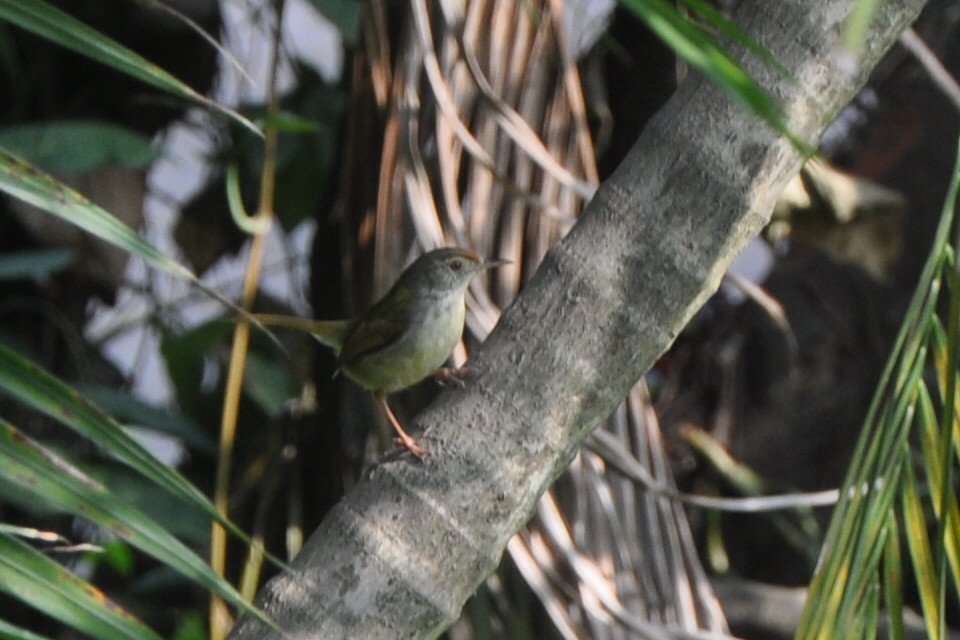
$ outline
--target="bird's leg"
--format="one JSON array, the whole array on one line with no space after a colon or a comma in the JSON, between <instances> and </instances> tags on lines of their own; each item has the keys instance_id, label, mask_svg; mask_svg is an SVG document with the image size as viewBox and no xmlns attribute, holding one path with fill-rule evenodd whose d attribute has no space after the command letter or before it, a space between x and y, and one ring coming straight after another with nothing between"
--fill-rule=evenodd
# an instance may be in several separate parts
<instances>
[{"instance_id":1,"label":"bird's leg","mask_svg":"<svg viewBox=\"0 0 960 640\"><path fill-rule=\"evenodd\" d=\"M463 388L465 379L470 371L468 365L460 367L440 367L433 374L435 379L439 384L444 386L451 384Z\"/></svg>"},{"instance_id":2,"label":"bird's leg","mask_svg":"<svg viewBox=\"0 0 960 640\"><path fill-rule=\"evenodd\" d=\"M385 411L387 417L397 434L396 443L402 446L415 455L421 458L429 454L429 452L421 447L413 437L406 433L388 405L385 393L378 391L374 393L377 400Z\"/></svg>"}]
</instances>

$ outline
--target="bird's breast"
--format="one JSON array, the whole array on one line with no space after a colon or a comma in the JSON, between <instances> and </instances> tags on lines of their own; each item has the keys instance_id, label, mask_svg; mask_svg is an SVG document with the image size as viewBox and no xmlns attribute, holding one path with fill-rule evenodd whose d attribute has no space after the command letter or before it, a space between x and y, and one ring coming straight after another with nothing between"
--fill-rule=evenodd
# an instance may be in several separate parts
<instances>
[{"instance_id":1,"label":"bird's breast","mask_svg":"<svg viewBox=\"0 0 960 640\"><path fill-rule=\"evenodd\" d=\"M393 343L364 356L344 367L344 373L366 388L390 393L412 386L430 375L443 365L461 339L465 316L463 295L441 298L429 298L417 302L408 319L408 327Z\"/></svg>"}]
</instances>

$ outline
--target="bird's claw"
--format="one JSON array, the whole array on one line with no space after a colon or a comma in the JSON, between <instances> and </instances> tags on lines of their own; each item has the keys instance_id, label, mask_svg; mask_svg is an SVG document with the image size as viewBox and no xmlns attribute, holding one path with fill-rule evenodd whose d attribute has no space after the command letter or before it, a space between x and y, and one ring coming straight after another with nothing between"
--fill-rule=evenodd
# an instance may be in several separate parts
<instances>
[{"instance_id":1,"label":"bird's claw","mask_svg":"<svg viewBox=\"0 0 960 640\"><path fill-rule=\"evenodd\" d=\"M461 388L465 386L465 380L470 371L468 366L465 365L461 367L442 367L436 370L433 377L441 386L454 385Z\"/></svg>"},{"instance_id":2,"label":"bird's claw","mask_svg":"<svg viewBox=\"0 0 960 640\"><path fill-rule=\"evenodd\" d=\"M414 438L405 439L399 436L394 438L395 444L404 448L414 455L421 459L429 455L429 451L421 447Z\"/></svg>"}]
</instances>

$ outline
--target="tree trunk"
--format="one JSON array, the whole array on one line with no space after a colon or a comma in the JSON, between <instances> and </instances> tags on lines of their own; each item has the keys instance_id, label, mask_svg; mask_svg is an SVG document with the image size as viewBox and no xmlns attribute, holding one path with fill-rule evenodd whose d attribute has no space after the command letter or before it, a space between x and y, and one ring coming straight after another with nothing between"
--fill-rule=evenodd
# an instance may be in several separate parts
<instances>
[{"instance_id":1,"label":"tree trunk","mask_svg":"<svg viewBox=\"0 0 960 640\"><path fill-rule=\"evenodd\" d=\"M292 638L433 638L457 619L463 603L498 564L508 539L528 520L538 497L562 471L586 435L605 419L717 287L722 273L744 245L761 229L782 186L797 170L803 158L791 144L706 80L694 75L650 123L618 170L602 185L569 235L550 251L536 275L472 359L465 388L446 391L414 420L431 455L421 462L404 453L374 467L325 519L293 563L293 571L269 581L257 602ZM748 0L741 3L734 21L776 56L793 77L793 81L750 60L744 65L780 102L792 131L810 145L862 84L872 66L920 12L922 0L886 0L874 18L858 69L840 54L839 41L854 0ZM253 619L242 619L231 635L234 640L284 637Z\"/></svg>"}]
</instances>

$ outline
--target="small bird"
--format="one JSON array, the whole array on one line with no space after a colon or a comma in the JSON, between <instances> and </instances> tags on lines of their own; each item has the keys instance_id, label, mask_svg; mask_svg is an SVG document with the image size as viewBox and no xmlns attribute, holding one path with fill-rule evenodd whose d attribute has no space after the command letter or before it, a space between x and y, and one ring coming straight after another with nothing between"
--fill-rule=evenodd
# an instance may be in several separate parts
<instances>
[{"instance_id":1,"label":"small bird","mask_svg":"<svg viewBox=\"0 0 960 640\"><path fill-rule=\"evenodd\" d=\"M362 315L355 319L322 321L266 314L253 314L263 324L309 331L319 341L333 350L337 358L337 367L334 376L341 372L374 394L398 435L396 442L420 458L428 454L402 427L387 403L386 395L411 386L433 374L457 379L456 373L441 367L461 339L465 318L465 293L472 279L483 270L510 263L506 260L482 258L472 251L458 248L442 248L424 254L407 268L388 292Z\"/></svg>"}]
</instances>

